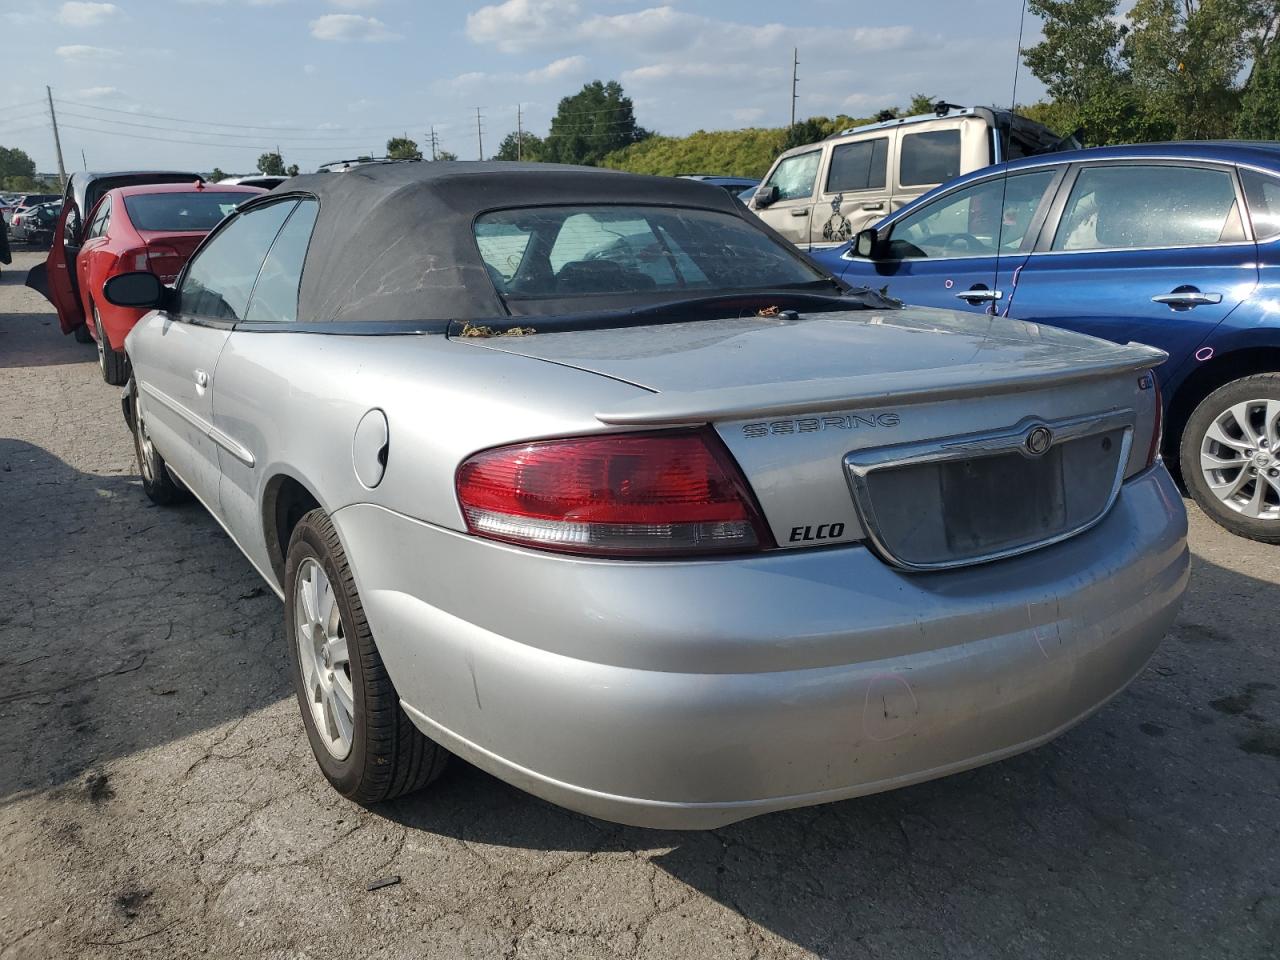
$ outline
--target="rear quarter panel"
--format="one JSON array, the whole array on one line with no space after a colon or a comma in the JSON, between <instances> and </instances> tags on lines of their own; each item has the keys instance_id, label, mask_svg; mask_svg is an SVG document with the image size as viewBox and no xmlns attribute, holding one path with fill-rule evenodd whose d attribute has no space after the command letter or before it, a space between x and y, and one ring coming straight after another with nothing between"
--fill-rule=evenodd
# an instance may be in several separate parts
<instances>
[{"instance_id":1,"label":"rear quarter panel","mask_svg":"<svg viewBox=\"0 0 1280 960\"><path fill-rule=\"evenodd\" d=\"M222 450L219 507L223 522L261 571L273 570L262 511L268 486L286 476L301 482L329 514L356 503L371 503L435 525L462 531L465 526L455 495L454 478L459 462L480 449L528 439L587 434L609 430L592 416L597 409L633 398L640 388L555 364L452 343L442 335L353 336L235 331L228 340L214 376L214 425L253 454L252 467ZM375 490L364 487L355 475L352 447L357 424L372 409L382 409L388 421L389 439L385 476Z\"/></svg>"}]
</instances>

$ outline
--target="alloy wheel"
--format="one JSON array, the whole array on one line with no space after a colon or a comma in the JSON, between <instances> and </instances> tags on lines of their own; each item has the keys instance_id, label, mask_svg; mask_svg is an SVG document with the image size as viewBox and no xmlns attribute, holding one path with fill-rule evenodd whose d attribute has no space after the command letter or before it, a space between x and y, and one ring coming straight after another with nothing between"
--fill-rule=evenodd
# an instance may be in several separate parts
<instances>
[{"instance_id":1,"label":"alloy wheel","mask_svg":"<svg viewBox=\"0 0 1280 960\"><path fill-rule=\"evenodd\" d=\"M135 412L134 419L134 428L138 454L139 468L144 480L150 483L155 481L158 469L157 455L146 428L144 420L140 412Z\"/></svg>"},{"instance_id":2,"label":"alloy wheel","mask_svg":"<svg viewBox=\"0 0 1280 960\"><path fill-rule=\"evenodd\" d=\"M1252 519L1280 522L1280 399L1255 399L1234 404L1219 413L1211 423L1201 441L1200 466L1203 477L1212 493L1230 509Z\"/></svg>"},{"instance_id":3,"label":"alloy wheel","mask_svg":"<svg viewBox=\"0 0 1280 960\"><path fill-rule=\"evenodd\" d=\"M104 378L106 378L106 370L107 360L106 355L105 336L97 309L95 305L93 308L93 318L94 328L96 335L96 345L100 370Z\"/></svg>"},{"instance_id":4,"label":"alloy wheel","mask_svg":"<svg viewBox=\"0 0 1280 960\"><path fill-rule=\"evenodd\" d=\"M300 564L296 578L294 602L298 660L308 707L321 741L334 759L343 760L350 753L354 737L355 706L347 639L336 597L330 581L319 562L309 557Z\"/></svg>"}]
</instances>

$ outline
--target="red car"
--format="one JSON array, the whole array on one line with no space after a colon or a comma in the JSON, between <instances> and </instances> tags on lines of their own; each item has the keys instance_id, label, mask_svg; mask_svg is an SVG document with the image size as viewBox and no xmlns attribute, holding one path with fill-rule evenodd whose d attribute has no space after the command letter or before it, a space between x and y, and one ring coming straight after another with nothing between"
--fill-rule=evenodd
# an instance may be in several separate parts
<instances>
[{"instance_id":1,"label":"red car","mask_svg":"<svg viewBox=\"0 0 1280 960\"><path fill-rule=\"evenodd\" d=\"M147 311L113 306L100 296L105 281L118 274L144 270L157 274L164 283L172 283L203 238L231 211L250 196L267 192L260 188L225 185L207 185L198 181L191 183L145 184L110 189L90 211L83 241L74 261L80 304L89 333L97 343L101 372L107 383L119 385L127 382L129 370L123 344L125 336Z\"/></svg>"}]
</instances>

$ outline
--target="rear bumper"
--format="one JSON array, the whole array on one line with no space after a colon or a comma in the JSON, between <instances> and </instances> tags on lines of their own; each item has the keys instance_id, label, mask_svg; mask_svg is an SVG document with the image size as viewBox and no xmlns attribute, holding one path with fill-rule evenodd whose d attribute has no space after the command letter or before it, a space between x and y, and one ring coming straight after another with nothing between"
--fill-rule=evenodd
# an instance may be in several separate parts
<instances>
[{"instance_id":1,"label":"rear bumper","mask_svg":"<svg viewBox=\"0 0 1280 960\"><path fill-rule=\"evenodd\" d=\"M956 571L911 576L892 569L860 546L690 563L606 563L529 552L475 540L368 505L346 507L335 514L377 642L407 711L424 732L466 759L533 794L591 815L644 826L705 829L766 812L890 789L992 761L1043 743L1098 708L1139 674L1171 624L1189 575L1185 511L1163 467L1129 481L1106 521L1083 535L1020 558Z\"/></svg>"}]
</instances>

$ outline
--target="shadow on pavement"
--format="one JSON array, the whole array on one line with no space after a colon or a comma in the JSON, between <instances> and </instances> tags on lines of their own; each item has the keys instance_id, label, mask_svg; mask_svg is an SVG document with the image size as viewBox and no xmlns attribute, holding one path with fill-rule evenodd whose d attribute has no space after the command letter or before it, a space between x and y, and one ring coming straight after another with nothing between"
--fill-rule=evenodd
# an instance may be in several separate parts
<instances>
[{"instance_id":1,"label":"shadow on pavement","mask_svg":"<svg viewBox=\"0 0 1280 960\"><path fill-rule=\"evenodd\" d=\"M544 850L647 851L658 868L783 938L829 959L880 954L931 956L1273 955L1280 938L1280 864L1273 855L1280 805L1280 683L1276 670L1278 634L1259 637L1249 611L1280 610L1280 586L1197 559L1190 603L1146 673L1102 712L1043 748L988 767L890 793L766 816L705 833L658 832L622 827L566 813L458 762L434 790L385 805L377 811L406 826L486 845ZM1132 951L1144 939L1153 949Z\"/></svg>"},{"instance_id":2,"label":"shadow on pavement","mask_svg":"<svg viewBox=\"0 0 1280 960\"><path fill-rule=\"evenodd\" d=\"M0 743L0 803L17 792L73 781L96 764L177 739L267 706L288 694L278 602L213 520L198 504L165 510L149 505L136 478L82 473L37 446L0 437L0 680L0 719L11 732Z\"/></svg>"},{"instance_id":3,"label":"shadow on pavement","mask_svg":"<svg viewBox=\"0 0 1280 960\"><path fill-rule=\"evenodd\" d=\"M1190 601L1171 637L1135 685L1095 717L1044 748L989 767L887 794L762 817L710 832L676 833L621 827L559 810L457 761L433 789L374 809L407 828L464 840L501 863L526 851L635 852L681 883L714 899L780 938L828 958L873 956L883 948L911 956L1087 956L1129 954L1134 943L1163 944L1159 956L1264 955L1280 940L1280 863L1274 855L1280 800L1280 692L1277 688L1275 635L1258 634L1259 612L1280 610L1280 586L1197 559ZM0 717L8 734L0 745L0 799L81 779L95 766L226 723L289 697L279 605L214 521L197 504L165 511L148 505L133 477L84 474L32 444L6 438L0 441L0 596Z\"/></svg>"}]
</instances>

